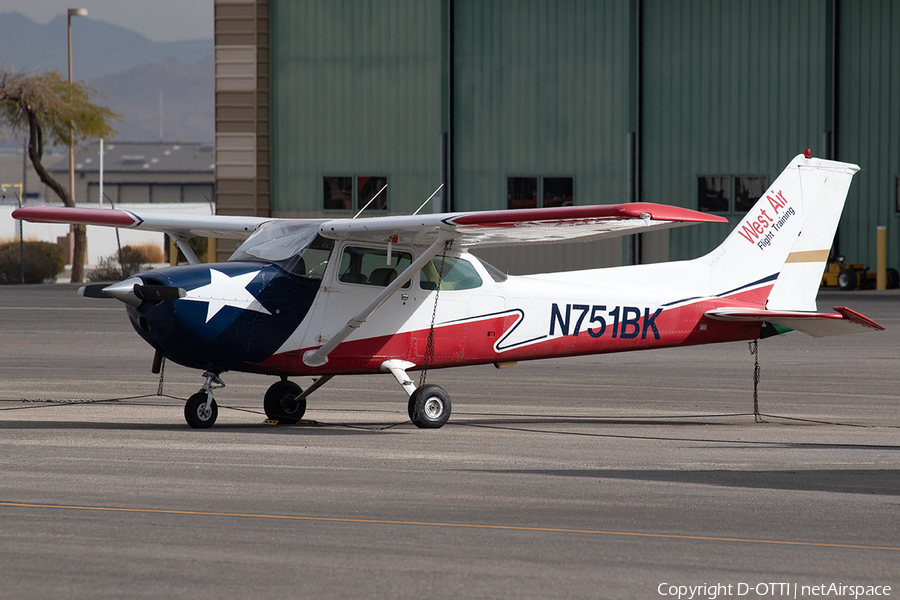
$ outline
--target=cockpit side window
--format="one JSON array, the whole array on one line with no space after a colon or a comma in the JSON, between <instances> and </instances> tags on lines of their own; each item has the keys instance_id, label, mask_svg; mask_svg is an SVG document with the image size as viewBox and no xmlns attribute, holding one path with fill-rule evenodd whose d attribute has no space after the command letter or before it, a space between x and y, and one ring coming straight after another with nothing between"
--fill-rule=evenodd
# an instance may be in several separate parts
<instances>
[{"instance_id":1,"label":"cockpit side window","mask_svg":"<svg viewBox=\"0 0 900 600\"><path fill-rule=\"evenodd\" d=\"M386 248L379 249L349 246L344 248L338 273L338 278L341 282L345 283L384 287L393 281L408 268L412 261L412 256L409 252L396 251L392 252L389 260ZM409 288L410 284L408 280L402 288Z\"/></svg>"},{"instance_id":2,"label":"cockpit side window","mask_svg":"<svg viewBox=\"0 0 900 600\"><path fill-rule=\"evenodd\" d=\"M334 244L334 240L320 236L316 236L312 243L298 256L296 261L291 270L295 274L320 280L323 276L333 249Z\"/></svg>"},{"instance_id":3,"label":"cockpit side window","mask_svg":"<svg viewBox=\"0 0 900 600\"><path fill-rule=\"evenodd\" d=\"M420 287L424 290L438 290L438 281L440 281L440 290L463 290L474 289L482 286L483 282L480 276L472 264L462 258L438 255L434 258L420 270Z\"/></svg>"}]
</instances>

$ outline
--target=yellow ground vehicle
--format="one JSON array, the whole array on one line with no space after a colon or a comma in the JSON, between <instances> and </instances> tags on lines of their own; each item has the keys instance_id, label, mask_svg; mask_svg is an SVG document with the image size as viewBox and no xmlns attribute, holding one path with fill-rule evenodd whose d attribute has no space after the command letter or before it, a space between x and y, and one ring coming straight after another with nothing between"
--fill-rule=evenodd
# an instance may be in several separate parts
<instances>
[{"instance_id":1,"label":"yellow ground vehicle","mask_svg":"<svg viewBox=\"0 0 900 600\"><path fill-rule=\"evenodd\" d=\"M828 263L822 279L821 286L837 287L843 290L866 289L874 289L876 285L876 273L871 271L861 263L846 263L843 256L837 256L833 261ZM895 268L887 268L887 289L894 289L900 286L900 274Z\"/></svg>"}]
</instances>

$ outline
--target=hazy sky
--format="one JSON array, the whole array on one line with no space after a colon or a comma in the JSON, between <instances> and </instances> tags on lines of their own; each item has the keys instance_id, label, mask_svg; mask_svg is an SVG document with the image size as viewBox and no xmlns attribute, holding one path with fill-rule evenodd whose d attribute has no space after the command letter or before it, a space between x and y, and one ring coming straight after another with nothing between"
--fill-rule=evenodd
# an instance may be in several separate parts
<instances>
[{"instance_id":1,"label":"hazy sky","mask_svg":"<svg viewBox=\"0 0 900 600\"><path fill-rule=\"evenodd\" d=\"M1 0L0 12L18 12L38 23L45 24L58 15L65 15L68 8L88 8L90 18L121 26L137 32L154 41L165 41L195 39L211 39L213 35L213 10L214 0Z\"/></svg>"}]
</instances>

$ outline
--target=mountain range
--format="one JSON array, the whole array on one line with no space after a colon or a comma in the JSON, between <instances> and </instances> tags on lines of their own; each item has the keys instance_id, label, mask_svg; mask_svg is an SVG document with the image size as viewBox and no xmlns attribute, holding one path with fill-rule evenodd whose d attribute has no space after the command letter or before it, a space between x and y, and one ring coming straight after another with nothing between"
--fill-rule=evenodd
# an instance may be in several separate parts
<instances>
[{"instance_id":1,"label":"mountain range","mask_svg":"<svg viewBox=\"0 0 900 600\"><path fill-rule=\"evenodd\" d=\"M124 117L116 126L119 141L173 141L212 142L214 138L214 41L210 39L164 42L154 42L131 30L87 17L79 17L72 20L73 54L73 77L99 92L92 99L95 103L109 107ZM66 16L62 14L46 24L38 24L18 13L0 13L0 69L31 72L55 70L67 77L67 47ZM18 146L8 135L1 143Z\"/></svg>"}]
</instances>

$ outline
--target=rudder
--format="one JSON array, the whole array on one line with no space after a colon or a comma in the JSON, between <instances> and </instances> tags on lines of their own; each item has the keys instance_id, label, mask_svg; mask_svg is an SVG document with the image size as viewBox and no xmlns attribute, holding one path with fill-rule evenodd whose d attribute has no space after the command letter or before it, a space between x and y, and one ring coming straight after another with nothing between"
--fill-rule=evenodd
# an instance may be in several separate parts
<instances>
[{"instance_id":1,"label":"rudder","mask_svg":"<svg viewBox=\"0 0 900 600\"><path fill-rule=\"evenodd\" d=\"M798 155L789 164L720 246L704 258L711 261L711 282L714 289L725 291L774 280L774 285L768 296L766 308L772 310L815 311L817 292L853 175L860 168L853 164L806 157Z\"/></svg>"}]
</instances>

